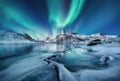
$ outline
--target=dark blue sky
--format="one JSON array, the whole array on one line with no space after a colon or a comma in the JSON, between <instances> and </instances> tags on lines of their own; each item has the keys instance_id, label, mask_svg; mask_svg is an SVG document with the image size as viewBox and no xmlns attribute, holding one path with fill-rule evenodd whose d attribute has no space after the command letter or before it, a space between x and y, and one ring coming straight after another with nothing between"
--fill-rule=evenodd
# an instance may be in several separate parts
<instances>
[{"instance_id":1,"label":"dark blue sky","mask_svg":"<svg viewBox=\"0 0 120 81\"><path fill-rule=\"evenodd\" d=\"M38 37L42 36L46 36L50 34L55 34L59 32L59 30L63 29L70 32L74 32L82 34L89 34L101 32L107 34L120 34L120 0L0 0L0 27L1 27L15 31L21 33L27 33L31 35L32 36Z\"/></svg>"}]
</instances>

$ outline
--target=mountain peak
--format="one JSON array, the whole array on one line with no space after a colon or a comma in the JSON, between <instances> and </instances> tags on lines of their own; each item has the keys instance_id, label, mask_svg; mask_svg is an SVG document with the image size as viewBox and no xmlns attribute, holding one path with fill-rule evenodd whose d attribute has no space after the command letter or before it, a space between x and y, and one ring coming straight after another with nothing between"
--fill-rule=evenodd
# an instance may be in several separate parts
<instances>
[{"instance_id":1,"label":"mountain peak","mask_svg":"<svg viewBox=\"0 0 120 81\"><path fill-rule=\"evenodd\" d=\"M85 42L93 40L100 39L102 41L106 41L106 39L116 38L115 37L117 36L106 35L103 33L98 33L89 35L79 34L72 32L66 32L63 30L61 30L60 33L56 34L58 35L52 35L54 36L47 37L45 41L50 42L73 42L71 43L76 42Z\"/></svg>"}]
</instances>

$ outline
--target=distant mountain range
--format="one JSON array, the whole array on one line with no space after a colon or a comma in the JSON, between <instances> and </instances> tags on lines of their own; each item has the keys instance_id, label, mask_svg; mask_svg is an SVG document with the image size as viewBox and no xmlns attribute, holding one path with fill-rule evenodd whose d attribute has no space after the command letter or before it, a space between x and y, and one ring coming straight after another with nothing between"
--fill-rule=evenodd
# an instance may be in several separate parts
<instances>
[{"instance_id":1,"label":"distant mountain range","mask_svg":"<svg viewBox=\"0 0 120 81\"><path fill-rule=\"evenodd\" d=\"M31 43L35 41L31 36L25 33L25 34L16 33L16 32L10 30L2 29L4 28L0 29L0 43L2 44L6 43L4 44L17 43Z\"/></svg>"},{"instance_id":2,"label":"distant mountain range","mask_svg":"<svg viewBox=\"0 0 120 81\"><path fill-rule=\"evenodd\" d=\"M73 32L66 32L63 30L57 35L52 35L54 36L47 37L45 41L48 42L68 42L75 43L73 42L83 43L87 43L85 42L89 43L88 42L96 40L98 42L99 39L101 42L109 43L114 42L120 42L120 36L116 35L106 35L102 33L100 33L88 35L77 34Z\"/></svg>"},{"instance_id":3,"label":"distant mountain range","mask_svg":"<svg viewBox=\"0 0 120 81\"><path fill-rule=\"evenodd\" d=\"M75 42L80 43L91 43L87 45L89 45L97 43L102 43L100 42L104 43L102 42L107 43L116 42L120 43L120 36L118 35L107 35L100 33L89 35L75 34L77 33L71 32L66 32L63 30L57 35L53 35L44 39L44 40L41 41L46 42L66 42L77 43ZM0 44L9 44L24 43L22 44L26 43L30 43L41 42L40 40L36 40L34 39L29 35L25 33L26 34L21 34L13 31L4 29L0 29Z\"/></svg>"}]
</instances>

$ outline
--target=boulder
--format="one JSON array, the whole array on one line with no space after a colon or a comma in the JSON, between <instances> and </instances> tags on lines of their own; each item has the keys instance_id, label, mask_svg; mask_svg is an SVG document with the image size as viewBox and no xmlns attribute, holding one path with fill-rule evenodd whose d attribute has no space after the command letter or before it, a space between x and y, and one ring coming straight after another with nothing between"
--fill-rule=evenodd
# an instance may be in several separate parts
<instances>
[{"instance_id":1,"label":"boulder","mask_svg":"<svg viewBox=\"0 0 120 81\"><path fill-rule=\"evenodd\" d=\"M91 41L86 45L89 46L93 46L94 45L101 44L101 40L100 39L96 39Z\"/></svg>"}]
</instances>

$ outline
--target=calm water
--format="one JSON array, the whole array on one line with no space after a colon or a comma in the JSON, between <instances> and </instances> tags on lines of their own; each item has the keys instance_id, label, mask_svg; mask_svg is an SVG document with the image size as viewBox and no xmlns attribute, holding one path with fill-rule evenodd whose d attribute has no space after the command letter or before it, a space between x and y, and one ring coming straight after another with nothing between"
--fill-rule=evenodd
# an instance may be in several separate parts
<instances>
[{"instance_id":1,"label":"calm water","mask_svg":"<svg viewBox=\"0 0 120 81\"><path fill-rule=\"evenodd\" d=\"M71 72L74 76L74 73L78 73L76 72L81 71L88 69L93 70L97 70L105 68L108 68L105 66L101 66L99 63L99 61L100 57L97 57L93 55L89 55L88 51L84 49L81 48L81 45L65 44L53 44L39 43L41 44L36 44L14 45L0 45L0 81L54 81L52 80L58 81L56 77L57 77L57 75L55 71L52 67L52 65L48 67L48 63L44 60L47 59L48 59L59 64L61 64L64 66L65 70L69 70L68 71L64 71L70 76L67 77L71 77L70 74ZM64 68L60 66L59 68ZM66 79L65 81L67 81Z\"/></svg>"}]
</instances>

